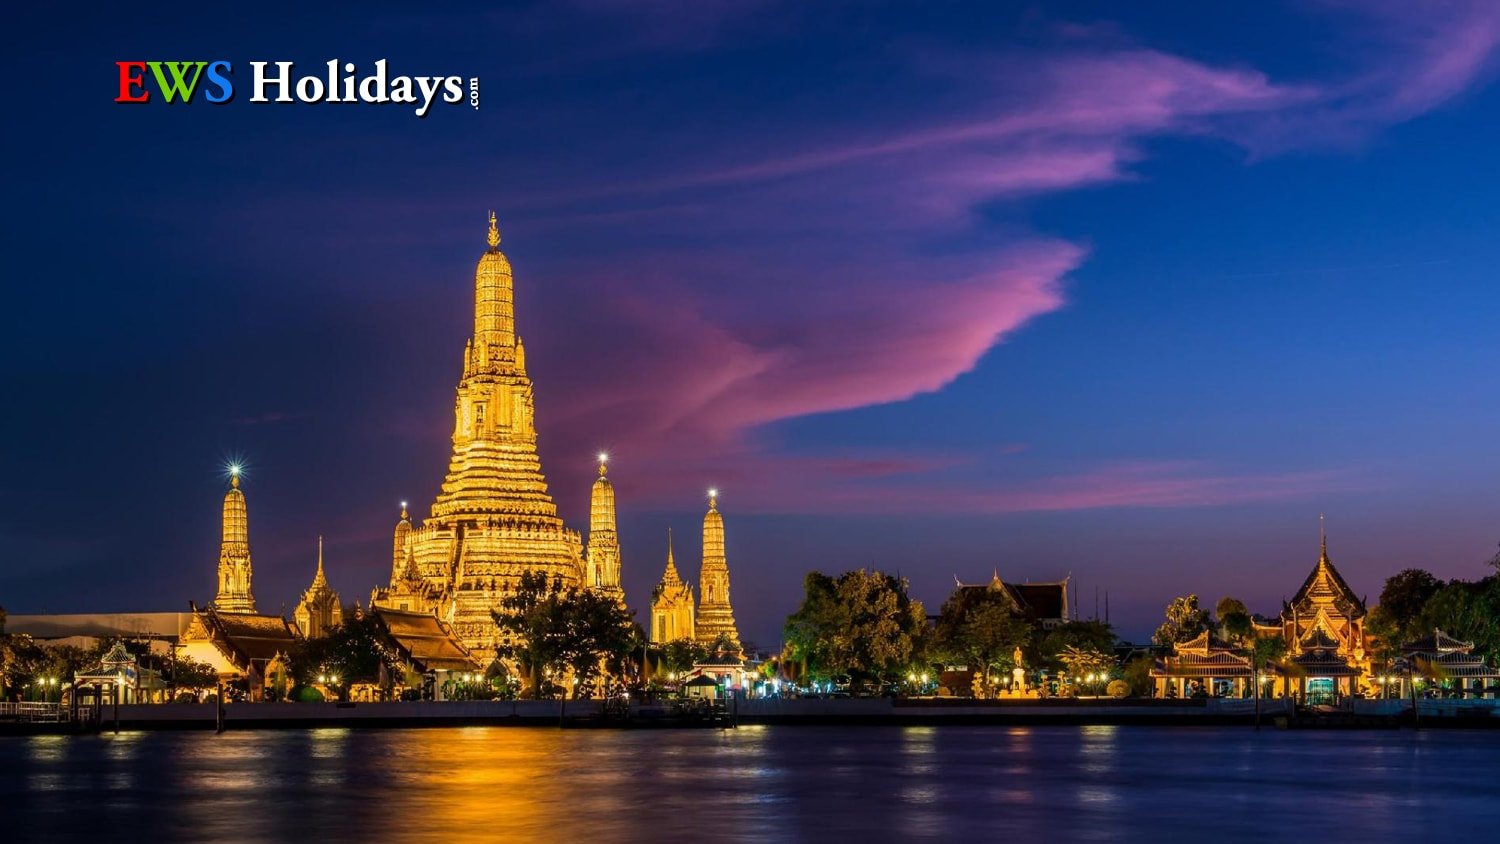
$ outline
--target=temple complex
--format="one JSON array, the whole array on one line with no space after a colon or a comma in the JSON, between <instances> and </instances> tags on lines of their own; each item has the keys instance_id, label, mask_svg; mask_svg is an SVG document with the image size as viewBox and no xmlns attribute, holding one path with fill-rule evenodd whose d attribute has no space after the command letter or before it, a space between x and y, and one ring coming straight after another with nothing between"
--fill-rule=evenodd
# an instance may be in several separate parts
<instances>
[{"instance_id":1,"label":"temple complex","mask_svg":"<svg viewBox=\"0 0 1500 844\"><path fill-rule=\"evenodd\" d=\"M730 586L725 547L723 518L717 509L717 490L709 490L709 509L704 518L703 527L702 558L699 581L701 599L694 624L694 637L701 643L711 646L722 636L727 636L728 640L738 645L740 641L735 622L729 594Z\"/></svg>"},{"instance_id":2,"label":"temple complex","mask_svg":"<svg viewBox=\"0 0 1500 844\"><path fill-rule=\"evenodd\" d=\"M255 603L251 588L252 568L248 537L247 509L245 497L240 488L240 468L236 465L230 467L231 489L224 495L222 517L221 548L218 566L218 592L211 605L216 609L228 612L255 612Z\"/></svg>"},{"instance_id":3,"label":"temple complex","mask_svg":"<svg viewBox=\"0 0 1500 844\"><path fill-rule=\"evenodd\" d=\"M342 610L338 596L328 584L323 567L323 538L319 536L317 566L313 581L294 611L293 618L303 638L317 638L325 635L335 626L342 622Z\"/></svg>"},{"instance_id":4,"label":"temple complex","mask_svg":"<svg viewBox=\"0 0 1500 844\"><path fill-rule=\"evenodd\" d=\"M1321 539L1319 559L1292 599L1285 602L1277 620L1253 619L1253 638L1281 638L1287 649L1279 663L1261 666L1262 694L1294 696L1307 703L1330 703L1360 693L1362 682L1371 678L1371 662L1364 631L1366 609L1363 600L1354 594L1329 558L1326 535ZM1158 659L1151 672L1159 696L1190 696L1194 694L1243 696L1251 692L1252 665L1248 657L1248 646L1234 646L1206 631L1192 640L1175 645L1171 654Z\"/></svg>"},{"instance_id":5,"label":"temple complex","mask_svg":"<svg viewBox=\"0 0 1500 844\"><path fill-rule=\"evenodd\" d=\"M462 374L456 390L449 470L426 520L414 527L404 507L395 531L390 583L372 594L372 606L436 614L473 653L492 653L500 635L491 615L525 572L541 572L560 580L564 586L586 586L621 598L619 545L615 529L614 494L602 460L593 492L588 556L579 533L565 526L549 493L538 455L532 384L527 374L524 345L515 326L513 274L509 261L499 248L500 235L492 212L486 249L475 270L473 333L464 350Z\"/></svg>"},{"instance_id":6,"label":"temple complex","mask_svg":"<svg viewBox=\"0 0 1500 844\"><path fill-rule=\"evenodd\" d=\"M669 529L666 566L661 579L652 592L651 612L650 641L657 645L679 640L691 640L695 638L695 601L691 585L681 579L674 563L671 534Z\"/></svg>"}]
</instances>

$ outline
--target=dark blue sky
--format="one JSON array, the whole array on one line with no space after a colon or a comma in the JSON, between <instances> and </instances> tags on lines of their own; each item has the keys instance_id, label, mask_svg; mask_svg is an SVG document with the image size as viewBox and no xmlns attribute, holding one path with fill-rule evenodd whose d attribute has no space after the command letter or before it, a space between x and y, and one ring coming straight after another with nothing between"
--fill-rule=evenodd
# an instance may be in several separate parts
<instances>
[{"instance_id":1,"label":"dark blue sky","mask_svg":"<svg viewBox=\"0 0 1500 844\"><path fill-rule=\"evenodd\" d=\"M1169 4L675 4L589 1L443 13L199 13L186 18L23 12L11 33L8 88L5 310L0 335L4 416L0 463L0 602L13 612L172 609L212 597L223 463L245 460L258 599L273 611L308 584L321 532L334 587L362 600L387 571L390 530L402 498L423 516L445 469L452 402L488 209L496 209L514 267L549 482L570 524L584 525L593 452L613 452L629 598L639 607L661 571L667 525L677 528L679 564L695 578L703 488L722 488L735 607L747 636L773 645L807 569L898 569L934 608L956 577L1051 580L1072 573L1087 615L1100 588L1125 635L1146 636L1172 594L1235 595L1272 614L1315 562L1319 512L1327 512L1332 554L1355 589L1375 597L1385 576L1407 566L1476 577L1500 538L1496 208L1500 13L1489 3L1318 2L1230 9ZM480 76L483 107L439 106L424 120L403 106L250 104L245 89L227 106L116 105L115 60L227 59L247 86L250 60L293 60L307 74L333 58L407 74Z\"/></svg>"}]
</instances>

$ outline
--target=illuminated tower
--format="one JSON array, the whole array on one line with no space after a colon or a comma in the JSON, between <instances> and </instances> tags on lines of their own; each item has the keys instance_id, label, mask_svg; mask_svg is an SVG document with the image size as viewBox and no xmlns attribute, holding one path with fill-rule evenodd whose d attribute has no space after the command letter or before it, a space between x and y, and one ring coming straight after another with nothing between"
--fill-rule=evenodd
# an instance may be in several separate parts
<instances>
[{"instance_id":1,"label":"illuminated tower","mask_svg":"<svg viewBox=\"0 0 1500 844\"><path fill-rule=\"evenodd\" d=\"M702 561L700 573L700 600L696 615L695 636L699 642L711 646L723 634L738 646L739 640L730 599L730 584L726 558L723 519L717 508L717 490L709 490L709 509L704 518L703 526Z\"/></svg>"},{"instance_id":2,"label":"illuminated tower","mask_svg":"<svg viewBox=\"0 0 1500 844\"><path fill-rule=\"evenodd\" d=\"M224 496L222 515L221 549L218 567L218 592L211 606L222 612L255 613L255 602L251 591L252 571L251 557L248 541L247 510L245 496L240 489L239 466L230 466L231 488Z\"/></svg>"},{"instance_id":3,"label":"illuminated tower","mask_svg":"<svg viewBox=\"0 0 1500 844\"><path fill-rule=\"evenodd\" d=\"M624 595L620 582L621 560L616 524L615 492L607 476L607 454L600 453L598 468L599 475L592 488L590 512L591 516L585 563L585 585L589 588L611 597L623 605Z\"/></svg>"},{"instance_id":4,"label":"illuminated tower","mask_svg":"<svg viewBox=\"0 0 1500 844\"><path fill-rule=\"evenodd\" d=\"M436 592L446 596L438 612L469 649L483 652L496 646L498 631L490 615L526 572L535 571L559 578L566 587L583 582L582 543L579 534L564 525L548 492L538 456L532 385L526 373L524 347L515 330L512 271L508 259L499 249L500 236L491 213L487 248L476 266L474 285L474 330L465 348L461 380L457 386L449 470L427 520L410 531L411 551L418 574Z\"/></svg>"},{"instance_id":5,"label":"illuminated tower","mask_svg":"<svg viewBox=\"0 0 1500 844\"><path fill-rule=\"evenodd\" d=\"M294 621L304 637L310 639L324 636L342 620L338 595L329 586L323 569L323 538L319 536L317 566L314 579L294 611Z\"/></svg>"},{"instance_id":6,"label":"illuminated tower","mask_svg":"<svg viewBox=\"0 0 1500 844\"><path fill-rule=\"evenodd\" d=\"M409 544L411 529L411 521L407 508L407 503L403 501L400 517L394 531L391 574L389 583L393 587L404 579L407 572L407 565L409 554Z\"/></svg>"},{"instance_id":7,"label":"illuminated tower","mask_svg":"<svg viewBox=\"0 0 1500 844\"><path fill-rule=\"evenodd\" d=\"M695 635L695 610L693 593L690 585L681 580L674 563L670 530L669 529L667 559L664 574L652 593L650 635L652 643L661 644L678 640L692 640Z\"/></svg>"}]
</instances>

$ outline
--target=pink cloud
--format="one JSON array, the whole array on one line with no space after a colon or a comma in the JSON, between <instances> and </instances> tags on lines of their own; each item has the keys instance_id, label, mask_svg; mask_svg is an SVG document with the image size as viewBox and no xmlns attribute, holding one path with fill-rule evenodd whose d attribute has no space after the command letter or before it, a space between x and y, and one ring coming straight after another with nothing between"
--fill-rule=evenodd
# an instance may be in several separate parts
<instances>
[{"instance_id":1,"label":"pink cloud","mask_svg":"<svg viewBox=\"0 0 1500 844\"><path fill-rule=\"evenodd\" d=\"M603 231L648 219L651 235L695 246L667 247L624 266L609 256L582 256L543 284L609 294L570 303L570 332L532 336L544 426L583 455L606 444L620 462L621 480L645 506L666 503L709 484L736 485L740 503L751 508L882 512L912 505L975 512L1212 505L1306 495L1351 482L1328 472L1233 472L1190 462L1116 462L997 485L953 477L966 462L918 455L787 456L778 450L775 422L905 400L942 389L975 367L988 351L1034 319L1065 306L1065 278L1084 260L1084 246L1025 232L1008 232L1003 246L934 255L931 243L973 231L972 210L982 204L1127 179L1148 138L1167 135L1212 135L1255 151L1340 142L1441 105L1483 76L1500 38L1500 11L1472 2L1439 4L1433 14L1389 2L1346 11L1382 50L1351 51L1350 70L1340 79L1277 82L1255 68L1208 64L1075 31L1064 48L1029 56L965 61L953 84L970 87L970 111L910 115L841 139L831 127L752 158L704 148L696 161L671 161L658 176L538 194L517 204L560 225L587 225ZM582 322L589 352L575 346ZM650 468L630 481L629 464Z\"/></svg>"}]
</instances>

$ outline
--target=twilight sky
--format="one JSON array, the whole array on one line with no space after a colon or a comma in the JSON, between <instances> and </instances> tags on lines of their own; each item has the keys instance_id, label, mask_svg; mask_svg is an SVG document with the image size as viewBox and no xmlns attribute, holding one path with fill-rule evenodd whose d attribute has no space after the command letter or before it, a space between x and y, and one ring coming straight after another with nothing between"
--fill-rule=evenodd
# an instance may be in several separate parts
<instances>
[{"instance_id":1,"label":"twilight sky","mask_svg":"<svg viewBox=\"0 0 1500 844\"><path fill-rule=\"evenodd\" d=\"M0 312L0 603L12 612L180 609L213 596L224 462L244 459L258 602L288 611L311 577L320 532L333 587L361 601L388 574L390 533L402 498L424 516L442 477L486 211L495 208L517 278L518 322L535 382L544 466L565 519L584 527L594 451L613 453L628 598L640 609L661 572L669 524L684 575L695 580L704 488L721 487L736 611L744 636L773 647L807 569L897 569L934 610L958 578L1074 579L1085 617L1105 590L1121 634L1144 639L1172 594L1235 595L1274 614L1316 561L1319 512L1327 512L1331 553L1353 588L1375 598L1386 575L1416 565L1447 577L1480 575L1500 536L1499 262L1500 6L1485 2L911 4L576 1L454 12L287 15L236 10L153 21L123 6L104 16L22 11L13 23L7 92L4 312ZM332 58L407 74L480 76L483 108L438 105L422 120L406 106L249 104L249 61L293 60L308 75ZM241 92L226 106L115 105L115 60L229 59Z\"/></svg>"}]
</instances>

